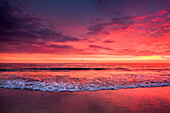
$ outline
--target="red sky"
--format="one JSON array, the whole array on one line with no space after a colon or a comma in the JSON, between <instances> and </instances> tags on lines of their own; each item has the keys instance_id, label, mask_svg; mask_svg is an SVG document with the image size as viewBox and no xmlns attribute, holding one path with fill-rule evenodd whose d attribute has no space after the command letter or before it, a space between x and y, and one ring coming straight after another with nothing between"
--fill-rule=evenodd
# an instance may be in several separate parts
<instances>
[{"instance_id":1,"label":"red sky","mask_svg":"<svg viewBox=\"0 0 170 113\"><path fill-rule=\"evenodd\" d=\"M17 0L16 2L12 1L0 0L2 5L0 13L0 62L3 63L72 63L87 62L94 63L98 62L115 63L170 63L170 35L169 31L170 21L170 0L95 0L63 0L59 1L51 0L45 1L35 0Z\"/></svg>"}]
</instances>

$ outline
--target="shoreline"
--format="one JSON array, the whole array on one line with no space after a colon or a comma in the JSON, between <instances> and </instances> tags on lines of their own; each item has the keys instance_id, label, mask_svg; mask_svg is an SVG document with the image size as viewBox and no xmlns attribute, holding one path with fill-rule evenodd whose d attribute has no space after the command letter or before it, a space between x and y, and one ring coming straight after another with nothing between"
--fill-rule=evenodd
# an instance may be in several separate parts
<instances>
[{"instance_id":1,"label":"shoreline","mask_svg":"<svg viewBox=\"0 0 170 113\"><path fill-rule=\"evenodd\" d=\"M13 89L0 88L0 112L5 113L35 113L39 112L44 113L79 113L99 113L97 112L106 113L119 112L124 113L141 112L160 113L158 112L165 113L169 111L170 111L170 86L166 86L162 87L151 87L133 88L127 89L111 90L89 91L67 92L47 92L27 90Z\"/></svg>"},{"instance_id":2,"label":"shoreline","mask_svg":"<svg viewBox=\"0 0 170 113\"><path fill-rule=\"evenodd\" d=\"M110 88L106 89L92 90L83 90L69 91L65 90L67 91L45 91L36 89L36 90L24 88L25 89L17 88L8 88L0 87L0 90L3 89L19 90L23 90L34 91L47 92L51 92L55 93L58 92L56 93L65 92L89 92L102 91L109 90L107 91L112 90L110 91L114 90L118 90L129 89L134 89L138 88L136 89L141 88L151 88L164 87L170 87L169 83L168 85L164 84L166 85L157 86L153 86L147 87L149 86L144 87L146 86L141 87L143 86L139 87L133 87L121 88L115 89L117 88L113 89L115 88L111 89L113 88L108 89Z\"/></svg>"}]
</instances>

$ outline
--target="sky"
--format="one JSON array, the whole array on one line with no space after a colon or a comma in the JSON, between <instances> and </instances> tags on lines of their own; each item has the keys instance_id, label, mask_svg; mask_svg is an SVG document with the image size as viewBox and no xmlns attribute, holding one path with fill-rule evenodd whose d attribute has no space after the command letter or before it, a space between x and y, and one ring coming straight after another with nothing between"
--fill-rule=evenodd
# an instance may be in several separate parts
<instances>
[{"instance_id":1,"label":"sky","mask_svg":"<svg viewBox=\"0 0 170 113\"><path fill-rule=\"evenodd\" d=\"M14 0L0 0L0 63L99 63L97 62L104 63L170 63L170 10L170 0Z\"/></svg>"}]
</instances>

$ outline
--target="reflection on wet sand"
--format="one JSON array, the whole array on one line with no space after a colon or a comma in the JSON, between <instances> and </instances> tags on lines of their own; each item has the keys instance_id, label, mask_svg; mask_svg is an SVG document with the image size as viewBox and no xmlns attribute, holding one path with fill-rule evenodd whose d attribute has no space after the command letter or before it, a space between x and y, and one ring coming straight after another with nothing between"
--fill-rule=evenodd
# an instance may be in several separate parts
<instances>
[{"instance_id":1,"label":"reflection on wet sand","mask_svg":"<svg viewBox=\"0 0 170 113\"><path fill-rule=\"evenodd\" d=\"M17 113L21 112L28 113L35 113L39 112L44 113L50 112L51 113L86 113L134 113L168 113L170 109L170 96L169 94L170 88L168 85L167 87L145 88L126 89L116 90L89 91L79 92L43 92L39 91L21 90L4 89L0 88L0 99L2 104L1 105L1 111L4 113Z\"/></svg>"}]
</instances>

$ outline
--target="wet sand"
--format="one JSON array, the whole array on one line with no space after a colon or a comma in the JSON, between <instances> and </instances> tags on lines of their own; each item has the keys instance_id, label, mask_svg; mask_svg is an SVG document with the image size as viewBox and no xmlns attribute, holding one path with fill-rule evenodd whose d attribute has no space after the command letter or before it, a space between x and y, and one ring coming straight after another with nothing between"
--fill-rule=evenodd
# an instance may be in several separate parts
<instances>
[{"instance_id":1,"label":"wet sand","mask_svg":"<svg viewBox=\"0 0 170 113\"><path fill-rule=\"evenodd\" d=\"M170 110L170 86L165 87L143 88L128 89L112 90L93 91L73 92L46 92L26 90L10 89L8 89L0 88L0 113L168 113Z\"/></svg>"}]
</instances>

